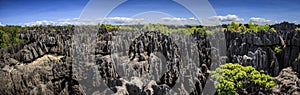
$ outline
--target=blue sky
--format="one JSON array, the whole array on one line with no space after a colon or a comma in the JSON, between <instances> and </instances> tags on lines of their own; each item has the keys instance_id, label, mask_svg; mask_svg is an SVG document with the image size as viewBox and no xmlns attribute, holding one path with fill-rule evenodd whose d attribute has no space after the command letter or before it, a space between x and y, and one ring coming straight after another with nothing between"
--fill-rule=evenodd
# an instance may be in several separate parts
<instances>
[{"instance_id":1,"label":"blue sky","mask_svg":"<svg viewBox=\"0 0 300 95\"><path fill-rule=\"evenodd\" d=\"M244 23L251 21L266 23L273 23L285 21L293 22L298 23L300 22L300 0L208 0L216 12L217 16L215 17L225 22L238 21ZM11 24L23 25L26 23L47 22L51 21L53 22L57 21L61 21L65 19L69 20L75 18L79 18L81 13L84 9L87 4L88 4L89 0L0 0L0 22L2 25ZM184 18L190 18L194 16L186 9L182 6L172 1L168 0L128 0L128 2L122 4L109 14L109 17L121 17L121 20L127 20L133 16L139 13L147 11L158 11L162 12L167 13L177 19Z\"/></svg>"}]
</instances>

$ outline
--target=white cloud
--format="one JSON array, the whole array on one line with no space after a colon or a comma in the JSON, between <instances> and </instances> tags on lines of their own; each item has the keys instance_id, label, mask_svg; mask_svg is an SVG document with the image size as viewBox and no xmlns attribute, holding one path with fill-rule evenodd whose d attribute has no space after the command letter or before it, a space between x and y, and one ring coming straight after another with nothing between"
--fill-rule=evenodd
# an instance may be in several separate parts
<instances>
[{"instance_id":1,"label":"white cloud","mask_svg":"<svg viewBox=\"0 0 300 95\"><path fill-rule=\"evenodd\" d=\"M111 18L106 18L104 19L104 23L108 23L121 24L131 24L140 22L144 20L143 18L138 19L123 17L109 17Z\"/></svg>"},{"instance_id":2,"label":"white cloud","mask_svg":"<svg viewBox=\"0 0 300 95\"><path fill-rule=\"evenodd\" d=\"M151 19L137 18L119 17L107 17L109 18L100 19L102 18L92 19L86 19L74 18L70 18L54 20L42 20L33 22L25 23L24 25L30 26L35 25L65 25L69 24L76 25L96 25L100 23L100 22L110 24L117 24L119 25L143 23L153 23L150 21L152 21ZM161 18L157 18L157 20L155 20L155 22L163 24L197 24L198 22L198 20L197 19L193 17L187 18L166 17L165 17Z\"/></svg>"},{"instance_id":3,"label":"white cloud","mask_svg":"<svg viewBox=\"0 0 300 95\"><path fill-rule=\"evenodd\" d=\"M234 21L235 22L240 22L245 20L243 18L239 18L237 15L233 15L229 14L225 16L214 16L209 19L214 20L220 20L222 22L230 22Z\"/></svg>"},{"instance_id":4,"label":"white cloud","mask_svg":"<svg viewBox=\"0 0 300 95\"><path fill-rule=\"evenodd\" d=\"M183 18L169 17L164 17L162 18L161 19L161 20L166 21L186 21L187 19L188 18Z\"/></svg>"},{"instance_id":5,"label":"white cloud","mask_svg":"<svg viewBox=\"0 0 300 95\"><path fill-rule=\"evenodd\" d=\"M106 18L102 19L101 18L93 19L84 19L74 18L70 18L54 20L43 20L32 22L26 23L24 24L30 26L35 25L65 25L69 24L76 25L96 25L101 22L103 23L116 24L127 24L138 23L139 21L143 21L143 19L136 19L124 17L108 17L110 18Z\"/></svg>"},{"instance_id":6,"label":"white cloud","mask_svg":"<svg viewBox=\"0 0 300 95\"><path fill-rule=\"evenodd\" d=\"M54 20L42 20L33 22L25 23L24 25L32 26L33 25L65 25L69 24L76 25L96 25L100 23L100 22L105 23L112 24L116 24L120 25L125 24L132 24L143 23L147 23L148 20L143 18L137 18L119 17L108 17L110 18L105 18L89 19L71 18L62 19ZM193 17L187 18L169 17L164 17L160 18L157 18L157 22L159 23L166 24L199 24L198 19ZM213 16L208 18L207 20L218 20L222 22L230 22L234 21L236 22L240 22L244 21L244 19L237 16L238 15L234 15L228 14L230 15L222 16ZM273 23L271 22L273 21L262 18L258 18L252 17L251 19L250 17L250 22L261 23ZM1 23L0 21L0 25L2 25Z\"/></svg>"},{"instance_id":7,"label":"white cloud","mask_svg":"<svg viewBox=\"0 0 300 95\"><path fill-rule=\"evenodd\" d=\"M188 18L184 18L170 17L162 17L158 22L162 24L170 24L177 25L192 24L199 24L198 20L196 18L192 17Z\"/></svg>"},{"instance_id":8,"label":"white cloud","mask_svg":"<svg viewBox=\"0 0 300 95\"><path fill-rule=\"evenodd\" d=\"M297 21L293 21L293 23L297 23Z\"/></svg>"},{"instance_id":9,"label":"white cloud","mask_svg":"<svg viewBox=\"0 0 300 95\"><path fill-rule=\"evenodd\" d=\"M198 20L196 18L192 17L190 17L189 20Z\"/></svg>"},{"instance_id":10,"label":"white cloud","mask_svg":"<svg viewBox=\"0 0 300 95\"><path fill-rule=\"evenodd\" d=\"M197 19L193 17L187 18L183 18L169 17L164 17L159 19L162 19L160 20L167 21L197 21Z\"/></svg>"},{"instance_id":11,"label":"white cloud","mask_svg":"<svg viewBox=\"0 0 300 95\"><path fill-rule=\"evenodd\" d=\"M250 20L250 22L261 23L271 23L273 21L262 18L251 17Z\"/></svg>"},{"instance_id":12,"label":"white cloud","mask_svg":"<svg viewBox=\"0 0 300 95\"><path fill-rule=\"evenodd\" d=\"M0 26L5 26L1 23L0 21Z\"/></svg>"}]
</instances>

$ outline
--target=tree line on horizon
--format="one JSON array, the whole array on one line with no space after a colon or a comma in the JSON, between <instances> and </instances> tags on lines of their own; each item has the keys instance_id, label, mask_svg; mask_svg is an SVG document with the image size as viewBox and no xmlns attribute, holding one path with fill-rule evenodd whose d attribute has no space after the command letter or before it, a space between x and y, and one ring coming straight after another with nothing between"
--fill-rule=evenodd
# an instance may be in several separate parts
<instances>
[{"instance_id":1,"label":"tree line on horizon","mask_svg":"<svg viewBox=\"0 0 300 95\"><path fill-rule=\"evenodd\" d=\"M149 24L127 25L119 25L103 24L100 24L96 25L84 25L87 26L94 26L99 27L100 32L119 31L117 30L126 31L159 31L163 33L164 34L173 33L177 33L185 35L190 35L196 33L202 35L200 36L213 34L216 30L211 30L210 26L196 25L185 25L181 26L175 25L153 24ZM0 26L0 49L9 46L22 42L26 42L24 40L20 39L19 38L18 33L21 31L35 30L36 31L45 31L52 32L61 31L65 31L69 28L71 28L74 30L75 25L71 25L69 24L64 26L46 25L40 25L26 26L10 25ZM228 31L235 32L244 33L242 34L249 33L263 31L271 31L275 32L277 31L272 25L264 24L266 25L261 25L251 22L247 24L243 24L236 22L230 22L232 23L220 25L222 29L218 30L220 31L224 31L224 32ZM295 29L296 31L300 31L300 25L293 24L296 26ZM287 22L283 22L279 24L285 24L289 22ZM42 29L43 30L38 30L38 29Z\"/></svg>"}]
</instances>

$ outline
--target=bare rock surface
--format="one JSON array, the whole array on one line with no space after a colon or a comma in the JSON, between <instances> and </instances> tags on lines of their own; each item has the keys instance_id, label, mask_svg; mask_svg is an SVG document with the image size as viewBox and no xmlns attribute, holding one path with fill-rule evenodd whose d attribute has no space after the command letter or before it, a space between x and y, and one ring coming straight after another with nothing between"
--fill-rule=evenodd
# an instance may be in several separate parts
<instances>
[{"instance_id":1,"label":"bare rock surface","mask_svg":"<svg viewBox=\"0 0 300 95\"><path fill-rule=\"evenodd\" d=\"M272 88L272 94L277 95L298 95L300 94L300 90L299 85L300 87L300 81L298 77L297 78L297 73L294 72L291 67L290 67L283 69L277 77L275 77L275 82L276 80L277 84L276 86Z\"/></svg>"}]
</instances>

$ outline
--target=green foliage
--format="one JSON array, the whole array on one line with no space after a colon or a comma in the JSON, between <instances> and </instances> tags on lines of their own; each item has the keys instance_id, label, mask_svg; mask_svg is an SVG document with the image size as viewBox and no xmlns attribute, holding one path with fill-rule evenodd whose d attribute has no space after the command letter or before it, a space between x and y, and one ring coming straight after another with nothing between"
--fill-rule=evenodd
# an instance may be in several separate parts
<instances>
[{"instance_id":1,"label":"green foliage","mask_svg":"<svg viewBox=\"0 0 300 95\"><path fill-rule=\"evenodd\" d=\"M247 27L243 24L239 27L239 29L241 33L246 33L248 31Z\"/></svg>"},{"instance_id":2,"label":"green foliage","mask_svg":"<svg viewBox=\"0 0 300 95\"><path fill-rule=\"evenodd\" d=\"M119 29L119 26L108 24L103 24L99 25L100 28L104 28L108 31L115 31Z\"/></svg>"},{"instance_id":3,"label":"green foliage","mask_svg":"<svg viewBox=\"0 0 300 95\"><path fill-rule=\"evenodd\" d=\"M239 29L239 27L240 23L236 22L231 22L228 26L228 31L237 32L241 31Z\"/></svg>"},{"instance_id":4,"label":"green foliage","mask_svg":"<svg viewBox=\"0 0 300 95\"><path fill-rule=\"evenodd\" d=\"M270 66L271 67L273 67L275 63L274 59L273 61L272 59Z\"/></svg>"},{"instance_id":5,"label":"green foliage","mask_svg":"<svg viewBox=\"0 0 300 95\"><path fill-rule=\"evenodd\" d=\"M228 26L226 30L233 32L240 32L244 34L248 32L253 32L266 31L270 30L274 32L276 32L276 31L275 29L270 27L271 26L267 24L263 25L259 25L252 22L250 22L248 23L248 27L247 27L243 24L239 25L241 24L237 22L230 22L232 23L228 24Z\"/></svg>"},{"instance_id":6,"label":"green foliage","mask_svg":"<svg viewBox=\"0 0 300 95\"><path fill-rule=\"evenodd\" d=\"M300 31L300 28L298 27L294 30L299 31Z\"/></svg>"},{"instance_id":7,"label":"green foliage","mask_svg":"<svg viewBox=\"0 0 300 95\"><path fill-rule=\"evenodd\" d=\"M258 28L259 31L266 31L270 29L270 26L267 24L260 26Z\"/></svg>"},{"instance_id":8,"label":"green foliage","mask_svg":"<svg viewBox=\"0 0 300 95\"><path fill-rule=\"evenodd\" d=\"M132 31L139 31L141 30L137 27L135 27L127 25L122 25L124 26L120 26L119 29L119 30Z\"/></svg>"},{"instance_id":9,"label":"green foliage","mask_svg":"<svg viewBox=\"0 0 300 95\"><path fill-rule=\"evenodd\" d=\"M219 82L216 86L218 94L221 95L236 95L241 92L243 92L243 89L245 89L251 85L258 85L259 87L266 88L270 88L276 85L275 84L273 77L269 76L270 75L263 74L258 71L254 68L250 66L241 66L240 64L236 64L228 63L223 65L222 65L214 71L211 73L213 74L212 77L213 79Z\"/></svg>"},{"instance_id":10,"label":"green foliage","mask_svg":"<svg viewBox=\"0 0 300 95\"><path fill-rule=\"evenodd\" d=\"M248 23L249 31L252 32L258 32L259 30L258 31L259 27L258 29L259 25L254 23L255 22L250 22Z\"/></svg>"},{"instance_id":11,"label":"green foliage","mask_svg":"<svg viewBox=\"0 0 300 95\"><path fill-rule=\"evenodd\" d=\"M0 43L0 48L4 48L8 46L9 42L9 37L7 33L6 33L2 30L0 30L0 40L1 38Z\"/></svg>"},{"instance_id":12,"label":"green foliage","mask_svg":"<svg viewBox=\"0 0 300 95\"><path fill-rule=\"evenodd\" d=\"M205 27L201 28L195 27L197 26L191 26L193 27L189 29L189 34L193 34L195 32L199 32L201 36L202 35L203 35L207 33L207 29L206 31Z\"/></svg>"},{"instance_id":13,"label":"green foliage","mask_svg":"<svg viewBox=\"0 0 300 95\"><path fill-rule=\"evenodd\" d=\"M250 22L248 23L249 29L252 33L253 32L266 31L271 29L270 28L271 27L267 24L263 25L259 25L252 22ZM273 30L273 32L277 32L276 31L274 28L272 29L271 30Z\"/></svg>"},{"instance_id":14,"label":"green foliage","mask_svg":"<svg viewBox=\"0 0 300 95\"><path fill-rule=\"evenodd\" d=\"M186 35L188 35L192 34L189 30L188 28L175 28L177 29L172 29L169 31L175 32Z\"/></svg>"},{"instance_id":15,"label":"green foliage","mask_svg":"<svg viewBox=\"0 0 300 95\"><path fill-rule=\"evenodd\" d=\"M151 31L159 31L163 33L164 34L166 34L172 32L172 28L171 30L167 25L157 24L145 24L142 29L142 30Z\"/></svg>"},{"instance_id":16,"label":"green foliage","mask_svg":"<svg viewBox=\"0 0 300 95\"><path fill-rule=\"evenodd\" d=\"M270 30L274 32L277 32L273 26Z\"/></svg>"},{"instance_id":17,"label":"green foliage","mask_svg":"<svg viewBox=\"0 0 300 95\"><path fill-rule=\"evenodd\" d=\"M212 34L213 32L206 30L205 27L201 28L196 27L198 26L193 26L190 28L184 27L180 27L168 25L158 24L143 24L145 25L140 25L143 27L139 28L135 25L128 25L120 26L119 28L120 30L133 31L159 31L163 33L164 34L166 34L174 32L179 33L185 35L190 35L194 33L194 32L198 32L202 35L207 34Z\"/></svg>"},{"instance_id":18,"label":"green foliage","mask_svg":"<svg viewBox=\"0 0 300 95\"><path fill-rule=\"evenodd\" d=\"M277 54L278 53L282 51L282 47L278 45L276 46L275 46L274 50Z\"/></svg>"},{"instance_id":19,"label":"green foliage","mask_svg":"<svg viewBox=\"0 0 300 95\"><path fill-rule=\"evenodd\" d=\"M202 36L206 34L207 35L211 35L216 31L218 31L218 29L214 29L216 28L212 29L208 30L210 29L206 29L206 27L202 27L202 28L195 26L191 26L193 27L189 28L189 30L188 34L192 34L197 32Z\"/></svg>"},{"instance_id":20,"label":"green foliage","mask_svg":"<svg viewBox=\"0 0 300 95\"><path fill-rule=\"evenodd\" d=\"M20 32L21 27L19 26L13 26L7 25L9 26L1 26L0 29L0 48L4 48L6 47L20 42L20 41L18 34L19 30Z\"/></svg>"}]
</instances>

